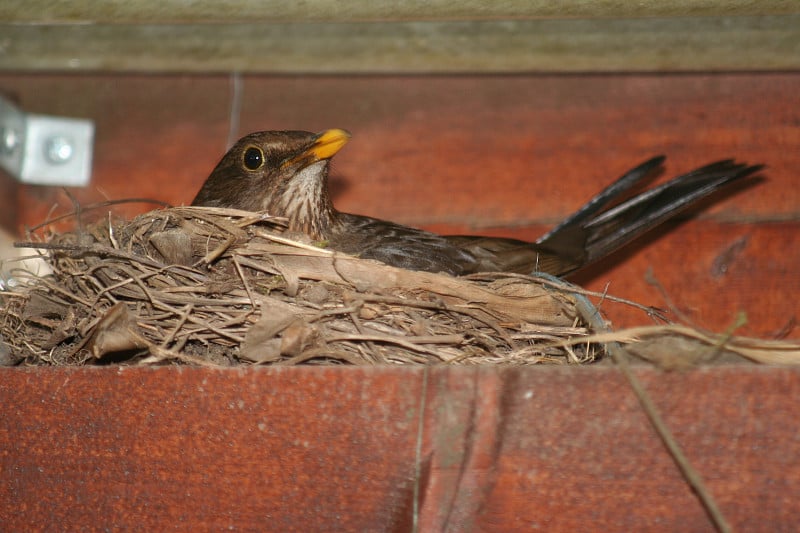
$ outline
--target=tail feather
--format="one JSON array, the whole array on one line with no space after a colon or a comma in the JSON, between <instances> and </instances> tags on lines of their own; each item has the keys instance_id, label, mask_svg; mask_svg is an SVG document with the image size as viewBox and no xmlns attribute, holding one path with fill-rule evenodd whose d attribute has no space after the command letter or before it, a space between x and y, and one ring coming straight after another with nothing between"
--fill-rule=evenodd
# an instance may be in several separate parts
<instances>
[{"instance_id":1,"label":"tail feather","mask_svg":"<svg viewBox=\"0 0 800 533\"><path fill-rule=\"evenodd\" d=\"M758 172L763 166L737 163L732 160L719 161L677 177L661 185L626 200L619 201L626 191L663 163L664 157L656 157L630 171L591 200L574 214L536 242L540 248L563 256L572 256L576 269L605 256L697 202L731 183Z\"/></svg>"},{"instance_id":2,"label":"tail feather","mask_svg":"<svg viewBox=\"0 0 800 533\"><path fill-rule=\"evenodd\" d=\"M573 226L578 226L591 217L605 208L611 203L619 198L645 178L652 174L654 170L661 168L666 157L659 155L635 167L597 194L577 211L565 219L547 233L538 238L536 243L543 243L565 228Z\"/></svg>"}]
</instances>

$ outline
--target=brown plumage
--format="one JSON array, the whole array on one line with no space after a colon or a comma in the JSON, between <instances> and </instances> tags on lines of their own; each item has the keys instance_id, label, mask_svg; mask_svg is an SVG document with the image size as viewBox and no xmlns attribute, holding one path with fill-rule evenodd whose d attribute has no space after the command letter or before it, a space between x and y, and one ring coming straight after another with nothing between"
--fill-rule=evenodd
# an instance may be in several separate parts
<instances>
[{"instance_id":1,"label":"brown plumage","mask_svg":"<svg viewBox=\"0 0 800 533\"><path fill-rule=\"evenodd\" d=\"M409 269L463 275L477 272L496 271L525 273L544 272L556 275L566 275L612 252L690 205L733 182L753 174L761 168L728 160L715 163L681 176L629 199L620 201L630 189L663 163L664 157L655 157L626 173L551 231L532 243L513 239L475 236L444 236L369 217L339 212L333 207L328 190L329 161L349 139L349 133L334 128L317 134L301 131L269 131L250 134L239 140L220 161L194 199L193 205L227 207L268 213L288 218L290 230L304 233L314 240L326 242L331 249Z\"/></svg>"}]
</instances>

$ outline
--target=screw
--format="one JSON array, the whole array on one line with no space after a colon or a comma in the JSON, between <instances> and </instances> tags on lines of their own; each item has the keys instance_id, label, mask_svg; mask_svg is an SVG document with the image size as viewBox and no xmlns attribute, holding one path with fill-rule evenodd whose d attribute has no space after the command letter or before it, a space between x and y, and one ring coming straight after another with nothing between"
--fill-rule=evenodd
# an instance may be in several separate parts
<instances>
[{"instance_id":1,"label":"screw","mask_svg":"<svg viewBox=\"0 0 800 533\"><path fill-rule=\"evenodd\" d=\"M71 140L62 136L49 137L45 142L45 154L47 159L54 164L63 164L69 161L74 154L74 148Z\"/></svg>"},{"instance_id":2,"label":"screw","mask_svg":"<svg viewBox=\"0 0 800 533\"><path fill-rule=\"evenodd\" d=\"M19 144L20 141L18 133L13 129L8 127L2 127L0 130L0 154L5 155L11 155L15 150Z\"/></svg>"}]
</instances>

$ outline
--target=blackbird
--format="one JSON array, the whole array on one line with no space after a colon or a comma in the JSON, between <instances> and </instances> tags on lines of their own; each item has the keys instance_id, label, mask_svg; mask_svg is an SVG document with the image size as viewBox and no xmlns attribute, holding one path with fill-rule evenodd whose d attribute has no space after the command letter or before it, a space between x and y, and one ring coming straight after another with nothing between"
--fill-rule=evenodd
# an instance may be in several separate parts
<instances>
[{"instance_id":1,"label":"blackbird","mask_svg":"<svg viewBox=\"0 0 800 533\"><path fill-rule=\"evenodd\" d=\"M329 160L349 141L350 133L340 129L330 129L317 134L303 131L268 131L249 134L238 141L225 155L207 179L191 205L224 207L265 212L287 218L289 231L301 232L331 249L407 269L463 275L479 272L547 273L558 276L565 276L607 255L702 198L763 168L727 160L717 162L693 171L627 199L625 193L664 163L664 156L654 157L626 173L552 230L532 243L514 239L476 236L445 236L370 217L340 212L333 207L328 188Z\"/></svg>"}]
</instances>

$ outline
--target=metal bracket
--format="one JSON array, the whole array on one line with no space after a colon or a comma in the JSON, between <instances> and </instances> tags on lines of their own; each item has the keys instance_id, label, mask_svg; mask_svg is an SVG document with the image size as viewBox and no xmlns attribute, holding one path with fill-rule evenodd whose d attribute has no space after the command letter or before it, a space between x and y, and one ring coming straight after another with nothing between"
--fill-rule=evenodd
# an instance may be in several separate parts
<instances>
[{"instance_id":1,"label":"metal bracket","mask_svg":"<svg viewBox=\"0 0 800 533\"><path fill-rule=\"evenodd\" d=\"M0 166L23 183L44 185L83 186L88 184L91 176L94 124L91 120L76 119L27 113L22 111L0 95Z\"/></svg>"}]
</instances>

